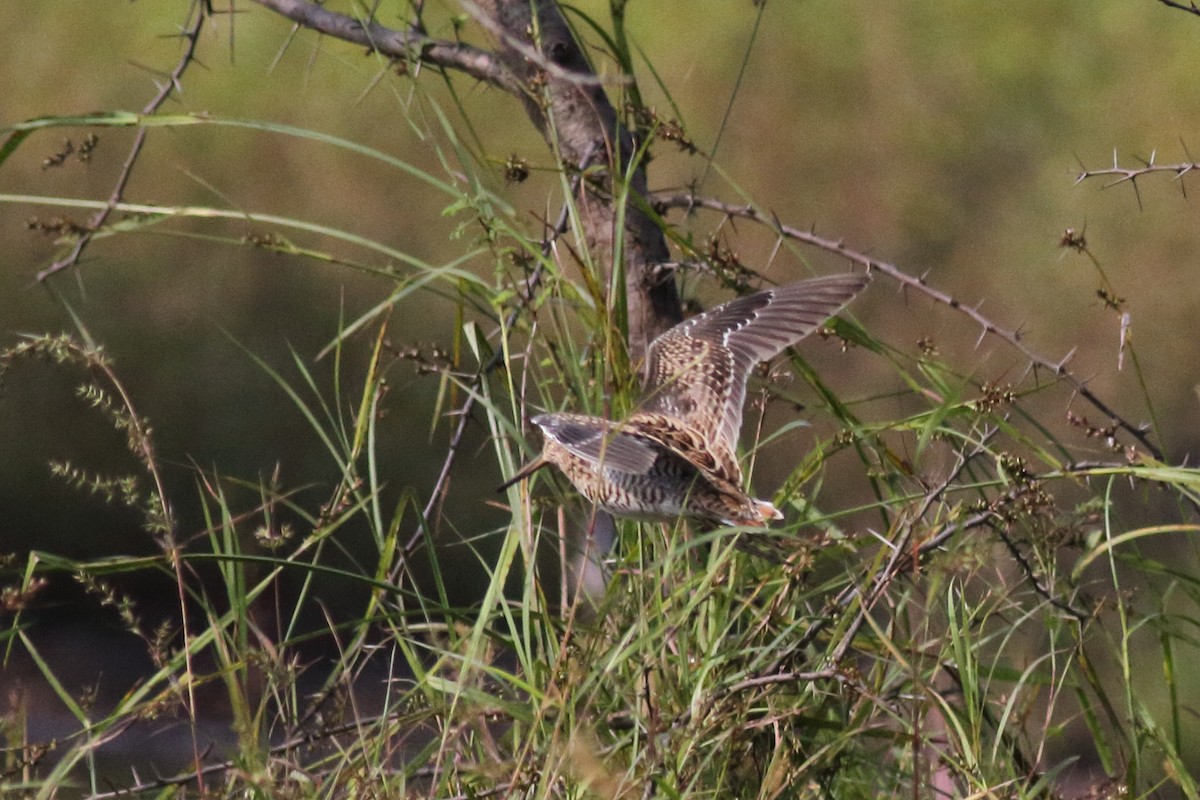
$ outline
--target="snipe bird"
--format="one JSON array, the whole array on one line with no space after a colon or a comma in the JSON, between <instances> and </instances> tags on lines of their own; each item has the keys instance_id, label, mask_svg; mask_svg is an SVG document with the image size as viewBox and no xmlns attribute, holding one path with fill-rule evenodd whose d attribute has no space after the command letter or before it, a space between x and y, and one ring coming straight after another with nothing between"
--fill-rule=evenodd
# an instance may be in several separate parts
<instances>
[{"instance_id":1,"label":"snipe bird","mask_svg":"<svg viewBox=\"0 0 1200 800\"><path fill-rule=\"evenodd\" d=\"M680 323L654 340L646 352L644 395L637 411L621 422L574 413L547 413L531 419L545 435L542 454L515 474L502 489L553 463L586 498L614 515L669 520L684 516L728 526L764 526L783 515L772 503L749 496L742 487L743 479L736 452L749 373L760 362L769 360L810 333L854 298L869 283L866 275L842 274L803 281L741 297Z\"/></svg>"}]
</instances>

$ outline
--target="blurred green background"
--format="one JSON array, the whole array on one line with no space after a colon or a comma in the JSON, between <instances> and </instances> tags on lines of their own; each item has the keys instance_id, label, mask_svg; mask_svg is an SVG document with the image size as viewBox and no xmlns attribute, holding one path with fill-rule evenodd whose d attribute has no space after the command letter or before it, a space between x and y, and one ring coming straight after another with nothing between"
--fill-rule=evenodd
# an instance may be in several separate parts
<instances>
[{"instance_id":1,"label":"blurred green background","mask_svg":"<svg viewBox=\"0 0 1200 800\"><path fill-rule=\"evenodd\" d=\"M746 0L641 1L629 4L630 34L671 93L667 98L641 63L642 87L663 118L676 117L719 168L660 142L649 171L652 188L687 188L737 201L747 197L781 218L889 260L1024 333L1030 346L1055 360L1077 347L1074 370L1132 420L1150 417L1130 364L1118 372L1119 319L1095 294L1102 282L1087 257L1061 248L1064 229L1085 230L1090 249L1124 299L1169 458L1177 461L1200 448L1196 382L1198 209L1166 175L1139 182L1102 191L1103 178L1075 185L1080 165L1097 168L1157 153L1159 162L1185 161L1200 120L1200 19L1147 0L894 3L768 2L762 11ZM340 327L391 293L391 280L177 232L239 237L264 232L250 224L190 222L93 243L81 269L52 281L113 358L142 413L150 418L184 518L197 491L192 464L255 482L279 465L285 485L330 482L337 473L300 414L242 346L295 381L291 351L309 363ZM153 131L126 196L132 202L209 205L291 216L360 233L437 264L465 250L445 198L402 173L330 146L255 131L199 126ZM374 147L444 176L422 116L434 101L455 116L455 102L432 72L419 77L428 102L415 101L410 81L356 47L301 32L258 6L242 2L207 28L180 95L164 108L297 125ZM38 116L141 108L177 60L186 3L62 2L0 4L0 127ZM0 551L49 550L85 557L152 548L133 520L48 477L46 460L67 458L91 469L133 469L116 433L73 398L71 375L25 364L10 375L0 405ZM880 283L857 313L874 334L910 351L924 337L978 380L1018 381L1027 366L1015 353L979 334L950 311ZM56 256L53 241L28 225L65 212L26 203L0 202L0 336L72 329L63 307L33 276ZM390 368L382 469L395 493L412 486L423 502L442 458L450 426L430 416L439 381L402 363ZM492 189L506 194L537 231L536 216L553 216L549 174L506 188L500 163L516 152L539 168L551 163L544 146L513 99L457 75L454 88L487 157L495 160ZM0 168L0 193L106 199L133 138L130 130L105 129L92 161L42 169L67 134L78 142L86 131L39 132ZM446 524L466 535L501 524L503 516L483 503L499 474L473 431L446 510ZM809 266L786 252L772 260L774 240L746 224L724 232L742 260L781 282L842 265L818 254ZM425 294L393 316L389 335L395 344L450 343L455 322L449 303ZM452 38L452 8L430 8L431 34ZM402 27L407 4L388 0L377 9L382 23ZM372 342L361 336L348 348L347 369L361 368ZM603 16L607 4L592 0L576 4L586 14ZM715 221L680 219L703 237ZM340 252L338 243L297 236L306 244ZM328 387L331 358L312 366ZM483 258L468 266L489 277L495 265ZM598 69L614 69L596 49Z\"/></svg>"}]
</instances>

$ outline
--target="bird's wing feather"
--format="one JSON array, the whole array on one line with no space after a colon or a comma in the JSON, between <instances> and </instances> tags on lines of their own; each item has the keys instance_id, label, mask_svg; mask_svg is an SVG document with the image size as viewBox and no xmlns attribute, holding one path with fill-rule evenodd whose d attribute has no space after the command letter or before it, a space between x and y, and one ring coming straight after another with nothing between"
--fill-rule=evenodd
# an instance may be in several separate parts
<instances>
[{"instance_id":1,"label":"bird's wing feather","mask_svg":"<svg viewBox=\"0 0 1200 800\"><path fill-rule=\"evenodd\" d=\"M739 435L748 374L757 363L769 359L810 333L839 310L867 285L867 275L844 274L813 279L741 297L679 324L656 339L647 351L644 410L674 417L701 434L713 447L732 458Z\"/></svg>"},{"instance_id":2,"label":"bird's wing feather","mask_svg":"<svg viewBox=\"0 0 1200 800\"><path fill-rule=\"evenodd\" d=\"M586 423L572 419L569 415L546 414L532 420L541 427L545 435L551 437L568 451L588 462L593 466L635 474L644 474L652 468L658 453L651 443L611 425L599 425L603 420L589 419Z\"/></svg>"}]
</instances>

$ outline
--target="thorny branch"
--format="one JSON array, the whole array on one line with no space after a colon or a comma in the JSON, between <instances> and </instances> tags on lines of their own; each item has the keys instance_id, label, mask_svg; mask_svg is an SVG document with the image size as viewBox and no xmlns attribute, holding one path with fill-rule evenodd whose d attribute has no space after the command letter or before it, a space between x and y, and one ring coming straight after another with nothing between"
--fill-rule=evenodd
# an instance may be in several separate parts
<instances>
[{"instance_id":1,"label":"thorny branch","mask_svg":"<svg viewBox=\"0 0 1200 800\"><path fill-rule=\"evenodd\" d=\"M401 31L381 25L373 20L361 21L349 16L331 11L308 0L253 0L259 4L294 22L296 26L310 29L322 34L365 47L398 60L413 60L462 72L484 82L514 93L519 89L513 76L493 54L475 47L456 42L431 39L417 25L408 31Z\"/></svg>"},{"instance_id":2,"label":"thorny branch","mask_svg":"<svg viewBox=\"0 0 1200 800\"><path fill-rule=\"evenodd\" d=\"M1176 164L1156 164L1156 152L1152 152L1149 158L1143 161L1143 166L1134 168L1121 167L1114 151L1112 167L1094 170L1083 168L1076 178L1075 185L1079 184L1086 180L1097 177L1109 177L1114 179L1105 184L1103 188L1107 188L1128 182L1132 185L1140 209L1142 204L1137 180L1146 175L1156 173L1165 173L1173 175L1175 180L1179 180L1181 192L1186 196L1186 187L1183 181L1185 175L1200 168L1200 163L1189 161Z\"/></svg>"},{"instance_id":3,"label":"thorny branch","mask_svg":"<svg viewBox=\"0 0 1200 800\"><path fill-rule=\"evenodd\" d=\"M1194 1L1190 0L1186 4L1177 0L1159 0L1160 3L1169 7L1191 13L1200 16L1200 9Z\"/></svg>"},{"instance_id":4,"label":"thorny branch","mask_svg":"<svg viewBox=\"0 0 1200 800\"><path fill-rule=\"evenodd\" d=\"M847 609L857 599L858 610L853 621L847 626L841 640L832 652L828 660L831 665L839 664L874 606L897 576L914 568L927 555L939 547L932 539L914 544L913 539L918 525L935 503L941 499L971 462L986 452L986 443L995 432L984 435L975 450L967 454L960 454L958 463L937 485L927 492L922 505L903 523L901 533L890 546L891 550L887 563L879 572L871 586L866 590L851 582L832 602L831 606L839 611ZM824 615L805 632L797 644L787 655L799 653L811 643L826 623L837 615ZM968 530L985 523L991 512L975 515L956 525L947 526L955 533Z\"/></svg>"},{"instance_id":5,"label":"thorny branch","mask_svg":"<svg viewBox=\"0 0 1200 800\"><path fill-rule=\"evenodd\" d=\"M147 128L139 127L129 153L105 206L94 215L78 238L68 254L36 274L36 282L42 282L51 276L76 264L96 233L100 230L114 210L123 199L124 193L147 137ZM199 37L205 21L211 10L206 3L195 3L192 12L195 16L181 34L185 44L184 52L172 71L159 86L159 91L142 109L142 115L154 114L177 91L181 90L180 82L185 71L194 60Z\"/></svg>"},{"instance_id":6,"label":"thorny branch","mask_svg":"<svg viewBox=\"0 0 1200 800\"><path fill-rule=\"evenodd\" d=\"M1036 570L1014 540L1001 520L993 518L989 524L1017 564L1029 579L1031 585L1036 593L1055 607L1071 615L1081 622L1089 619L1089 614L1075 607L1055 596L1051 588L1044 583L1038 576Z\"/></svg>"},{"instance_id":7,"label":"thorny branch","mask_svg":"<svg viewBox=\"0 0 1200 800\"><path fill-rule=\"evenodd\" d=\"M819 236L815 233L784 224L751 205L738 205L689 193L656 193L649 198L656 208L708 209L732 217L748 219L770 227L783 236L841 256L852 262L887 275L903 287L916 291L963 314L981 327L981 338L990 335L1003 341L1023 355L1034 367L1047 370L1129 434L1157 460L1164 459L1160 449L1150 441L1145 429L1126 420L1118 414L1066 366L1074 354L1074 349L1056 363L1035 351L1023 342L1020 333L1003 328L981 313L978 308L965 305L951 295L929 285L924 278L911 275L895 265L849 248L841 241Z\"/></svg>"}]
</instances>

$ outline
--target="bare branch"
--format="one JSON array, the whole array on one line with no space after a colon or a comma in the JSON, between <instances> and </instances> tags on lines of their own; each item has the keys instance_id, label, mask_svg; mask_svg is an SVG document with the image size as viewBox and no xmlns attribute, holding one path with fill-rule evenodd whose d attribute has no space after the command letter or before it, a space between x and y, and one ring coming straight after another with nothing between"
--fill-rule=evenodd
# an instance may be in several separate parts
<instances>
[{"instance_id":1,"label":"bare branch","mask_svg":"<svg viewBox=\"0 0 1200 800\"><path fill-rule=\"evenodd\" d=\"M36 280L41 283L51 276L76 264L94 236L98 232L121 201L146 139L147 131L146 127L139 127L129 153L105 206L94 215L68 254L37 273ZM181 35L185 42L184 51L171 73L163 80L156 95L142 109L143 116L153 114L179 89L182 76L194 59L199 37L208 12L206 5L197 3L193 5L191 13L195 15L189 26L184 29Z\"/></svg>"},{"instance_id":2,"label":"bare branch","mask_svg":"<svg viewBox=\"0 0 1200 800\"><path fill-rule=\"evenodd\" d=\"M1176 0L1159 0L1159 2L1171 8L1177 9L1200 16L1200 9L1195 2L1190 1L1187 3L1179 2Z\"/></svg>"},{"instance_id":3,"label":"bare branch","mask_svg":"<svg viewBox=\"0 0 1200 800\"><path fill-rule=\"evenodd\" d=\"M513 93L517 93L518 87L511 74L492 53L461 43L432 39L417 31L401 31L378 24L372 20L365 23L344 14L334 12L307 0L253 0L301 26L338 39L362 46L397 59L412 59L428 64L458 71Z\"/></svg>"},{"instance_id":4,"label":"bare branch","mask_svg":"<svg viewBox=\"0 0 1200 800\"><path fill-rule=\"evenodd\" d=\"M1106 177L1113 178L1102 187L1107 188L1128 182L1137 190L1137 179L1147 175L1157 173L1166 173L1171 175L1183 185L1182 181L1185 175L1200 168L1200 163L1190 161L1174 164L1156 164L1153 153L1150 159L1144 162L1142 167L1123 167L1118 164L1115 155L1112 167L1093 170L1083 169L1076 177L1076 186L1086 180L1098 177Z\"/></svg>"},{"instance_id":5,"label":"bare branch","mask_svg":"<svg viewBox=\"0 0 1200 800\"><path fill-rule=\"evenodd\" d=\"M1091 615L1087 612L1074 607L1068 602L1058 598L1039 576L1037 571L1009 533L1008 527L1002 520L994 519L990 525L1030 583L1036 593L1060 610L1069 614L1082 623L1088 620Z\"/></svg>"}]
</instances>

